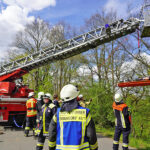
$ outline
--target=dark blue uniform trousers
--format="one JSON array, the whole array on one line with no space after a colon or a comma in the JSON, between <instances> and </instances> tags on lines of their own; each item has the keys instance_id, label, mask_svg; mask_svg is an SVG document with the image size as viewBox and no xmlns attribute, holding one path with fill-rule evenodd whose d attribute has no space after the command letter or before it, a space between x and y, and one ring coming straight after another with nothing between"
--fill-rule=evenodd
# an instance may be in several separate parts
<instances>
[{"instance_id":1,"label":"dark blue uniform trousers","mask_svg":"<svg viewBox=\"0 0 150 150\"><path fill-rule=\"evenodd\" d=\"M113 150L118 150L119 146L119 142L121 134L122 132L123 134L123 148L122 146L123 150L128 150L128 146L129 140L130 129L122 129L124 128L115 127L114 141L113 144Z\"/></svg>"}]
</instances>

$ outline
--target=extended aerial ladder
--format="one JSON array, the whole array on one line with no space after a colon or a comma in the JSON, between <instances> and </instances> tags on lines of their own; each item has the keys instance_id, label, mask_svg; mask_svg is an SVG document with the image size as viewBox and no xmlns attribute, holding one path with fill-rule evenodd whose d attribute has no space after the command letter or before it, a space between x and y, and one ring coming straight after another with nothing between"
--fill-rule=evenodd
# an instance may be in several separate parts
<instances>
[{"instance_id":1,"label":"extended aerial ladder","mask_svg":"<svg viewBox=\"0 0 150 150\"><path fill-rule=\"evenodd\" d=\"M25 112L25 102L27 98L28 94L31 90L26 86L22 85L18 87L15 83L14 81L17 79L21 78L22 76L26 74L30 71L46 64L71 57L103 44L119 38L126 35L130 34L136 31L136 29L139 29L140 24L142 21L138 19L134 18L132 18L125 21L123 19L116 21L109 25L109 24L106 25L93 30L89 32L83 34L76 37L54 45L48 48L39 51L22 58L9 63L4 65L0 67L0 110L1 108L0 117L0 122L7 122L9 119L11 114L16 116L16 112ZM146 34L147 32L143 33ZM20 108L21 105L21 110Z\"/></svg>"},{"instance_id":2,"label":"extended aerial ladder","mask_svg":"<svg viewBox=\"0 0 150 150\"><path fill-rule=\"evenodd\" d=\"M16 78L15 76L19 74L17 74L12 76L10 75L11 73L16 71L16 70L20 69L23 71L28 72L45 64L59 60L68 58L94 48L98 46L116 39L131 33L135 32L138 28L141 21L135 18L132 18L125 21L123 19L115 22L110 25L107 26L109 27L104 27L104 26L91 31L83 34L71 39L60 43L45 49L39 51L17 60L4 65L0 67L0 81L8 80L12 80Z\"/></svg>"}]
</instances>

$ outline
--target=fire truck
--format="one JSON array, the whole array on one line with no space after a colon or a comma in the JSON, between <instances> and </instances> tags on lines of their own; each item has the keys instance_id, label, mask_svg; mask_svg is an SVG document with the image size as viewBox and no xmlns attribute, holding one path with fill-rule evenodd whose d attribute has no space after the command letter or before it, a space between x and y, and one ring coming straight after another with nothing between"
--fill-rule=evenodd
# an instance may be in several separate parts
<instances>
[{"instance_id":1,"label":"fire truck","mask_svg":"<svg viewBox=\"0 0 150 150\"><path fill-rule=\"evenodd\" d=\"M22 80L22 76L26 74L32 70L42 66L48 63L52 63L53 62L71 57L103 44L135 32L140 27L142 23L143 28L142 37L150 37L150 23L136 18L131 18L127 20L121 19L110 24L100 27L89 32L85 33L73 38L54 45L50 47L28 55L28 56L22 58L11 62L0 67L0 124L18 125L22 125L26 114L26 108L25 104L28 97L28 93L34 90L28 88L28 86L23 84ZM144 26L143 24L144 21Z\"/></svg>"}]
</instances>

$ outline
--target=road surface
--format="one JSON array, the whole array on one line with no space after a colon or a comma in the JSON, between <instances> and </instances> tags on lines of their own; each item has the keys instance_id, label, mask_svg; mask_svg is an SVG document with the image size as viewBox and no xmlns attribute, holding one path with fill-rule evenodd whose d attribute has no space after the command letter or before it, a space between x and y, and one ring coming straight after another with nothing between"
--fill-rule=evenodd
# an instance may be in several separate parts
<instances>
[{"instance_id":1,"label":"road surface","mask_svg":"<svg viewBox=\"0 0 150 150\"><path fill-rule=\"evenodd\" d=\"M24 135L23 131L15 131L8 130L3 133L5 134L1 134L0 137L0 150L35 150L36 145L37 141L32 135L29 135L29 137L24 137ZM113 140L109 138L105 137L102 136L98 134L97 136L98 138L99 150L112 150L112 144ZM43 150L48 150L48 140L46 140L45 145ZM137 149L131 148L129 149L131 150L135 150ZM120 143L120 149L118 150L121 150L121 145ZM31 130L30 133L32 133Z\"/></svg>"}]
</instances>

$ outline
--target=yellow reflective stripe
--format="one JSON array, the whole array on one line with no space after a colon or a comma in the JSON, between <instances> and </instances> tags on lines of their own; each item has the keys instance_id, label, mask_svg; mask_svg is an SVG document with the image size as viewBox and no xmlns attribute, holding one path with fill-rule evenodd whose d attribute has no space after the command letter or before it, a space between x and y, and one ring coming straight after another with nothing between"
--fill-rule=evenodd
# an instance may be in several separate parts
<instances>
[{"instance_id":1,"label":"yellow reflective stripe","mask_svg":"<svg viewBox=\"0 0 150 150\"><path fill-rule=\"evenodd\" d=\"M66 149L62 148L59 148L59 150L82 150L79 148L64 148ZM86 148L81 148L85 150L90 150L88 146L88 148L84 147Z\"/></svg>"},{"instance_id":2,"label":"yellow reflective stripe","mask_svg":"<svg viewBox=\"0 0 150 150\"><path fill-rule=\"evenodd\" d=\"M43 104L42 107L43 109L45 106L45 104Z\"/></svg>"},{"instance_id":3,"label":"yellow reflective stripe","mask_svg":"<svg viewBox=\"0 0 150 150\"><path fill-rule=\"evenodd\" d=\"M91 116L90 113L89 113L86 120L86 125L88 125L91 120Z\"/></svg>"},{"instance_id":4,"label":"yellow reflective stripe","mask_svg":"<svg viewBox=\"0 0 150 150\"><path fill-rule=\"evenodd\" d=\"M84 122L82 122L82 138L81 143L82 145L84 141L85 133L86 123Z\"/></svg>"},{"instance_id":5,"label":"yellow reflective stripe","mask_svg":"<svg viewBox=\"0 0 150 150\"><path fill-rule=\"evenodd\" d=\"M27 115L36 115L37 113L37 111L29 112L27 110Z\"/></svg>"},{"instance_id":6,"label":"yellow reflective stripe","mask_svg":"<svg viewBox=\"0 0 150 150\"><path fill-rule=\"evenodd\" d=\"M127 128L126 127L124 116L121 110L120 113L120 114L122 125L123 128Z\"/></svg>"},{"instance_id":7,"label":"yellow reflective stripe","mask_svg":"<svg viewBox=\"0 0 150 150\"><path fill-rule=\"evenodd\" d=\"M115 120L115 124L117 127L117 117Z\"/></svg>"},{"instance_id":8,"label":"yellow reflective stripe","mask_svg":"<svg viewBox=\"0 0 150 150\"><path fill-rule=\"evenodd\" d=\"M55 114L53 117L53 120L56 124L57 120L57 116Z\"/></svg>"},{"instance_id":9,"label":"yellow reflective stripe","mask_svg":"<svg viewBox=\"0 0 150 150\"><path fill-rule=\"evenodd\" d=\"M44 108L43 117L43 133L47 133L49 132L46 132L45 127L45 114L47 107Z\"/></svg>"},{"instance_id":10,"label":"yellow reflective stripe","mask_svg":"<svg viewBox=\"0 0 150 150\"><path fill-rule=\"evenodd\" d=\"M66 116L71 115L75 116L78 115L76 116L80 115L78 116L82 115L80 116L85 115L86 115L86 109L74 109L74 111L73 109L71 113L64 111L66 112L60 112L59 115L62 116Z\"/></svg>"},{"instance_id":11,"label":"yellow reflective stripe","mask_svg":"<svg viewBox=\"0 0 150 150\"><path fill-rule=\"evenodd\" d=\"M56 145L56 141L54 142L49 141L49 147L55 147Z\"/></svg>"},{"instance_id":12,"label":"yellow reflective stripe","mask_svg":"<svg viewBox=\"0 0 150 150\"><path fill-rule=\"evenodd\" d=\"M98 147L98 143L97 141L94 145L90 145L91 150L92 149L96 149Z\"/></svg>"},{"instance_id":13,"label":"yellow reflective stripe","mask_svg":"<svg viewBox=\"0 0 150 150\"><path fill-rule=\"evenodd\" d=\"M128 144L124 143L123 142L123 147L128 147Z\"/></svg>"},{"instance_id":14,"label":"yellow reflective stripe","mask_svg":"<svg viewBox=\"0 0 150 150\"><path fill-rule=\"evenodd\" d=\"M61 129L60 136L60 144L63 145L63 122L60 122L60 131Z\"/></svg>"},{"instance_id":15,"label":"yellow reflective stripe","mask_svg":"<svg viewBox=\"0 0 150 150\"><path fill-rule=\"evenodd\" d=\"M44 145L44 143L42 143L38 142L37 145L38 146L39 146L43 147Z\"/></svg>"},{"instance_id":16,"label":"yellow reflective stripe","mask_svg":"<svg viewBox=\"0 0 150 150\"><path fill-rule=\"evenodd\" d=\"M119 141L113 141L113 144L119 144Z\"/></svg>"},{"instance_id":17,"label":"yellow reflective stripe","mask_svg":"<svg viewBox=\"0 0 150 150\"><path fill-rule=\"evenodd\" d=\"M30 127L25 127L25 130L30 130Z\"/></svg>"},{"instance_id":18,"label":"yellow reflective stripe","mask_svg":"<svg viewBox=\"0 0 150 150\"><path fill-rule=\"evenodd\" d=\"M85 147L89 147L89 143L87 142L85 143L84 143L80 145L58 145L57 144L56 149L64 149L62 150L66 149L69 150L74 149L75 150L79 150ZM88 148L87 148L88 150L90 149Z\"/></svg>"},{"instance_id":19,"label":"yellow reflective stripe","mask_svg":"<svg viewBox=\"0 0 150 150\"><path fill-rule=\"evenodd\" d=\"M39 132L42 131L38 129L35 131Z\"/></svg>"},{"instance_id":20,"label":"yellow reflective stripe","mask_svg":"<svg viewBox=\"0 0 150 150\"><path fill-rule=\"evenodd\" d=\"M35 134L39 134L41 130L37 129L35 130Z\"/></svg>"}]
</instances>

